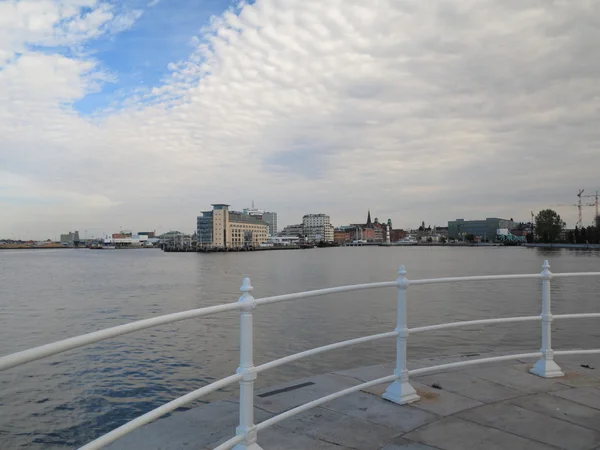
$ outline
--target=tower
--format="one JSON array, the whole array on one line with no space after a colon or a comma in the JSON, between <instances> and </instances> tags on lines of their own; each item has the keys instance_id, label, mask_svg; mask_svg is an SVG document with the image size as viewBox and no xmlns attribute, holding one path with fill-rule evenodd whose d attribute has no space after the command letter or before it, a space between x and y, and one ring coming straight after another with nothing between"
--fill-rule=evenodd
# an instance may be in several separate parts
<instances>
[{"instance_id":1,"label":"tower","mask_svg":"<svg viewBox=\"0 0 600 450\"><path fill-rule=\"evenodd\" d=\"M366 224L366 228L372 228L372 223L371 219L370 210L368 210L368 215Z\"/></svg>"}]
</instances>

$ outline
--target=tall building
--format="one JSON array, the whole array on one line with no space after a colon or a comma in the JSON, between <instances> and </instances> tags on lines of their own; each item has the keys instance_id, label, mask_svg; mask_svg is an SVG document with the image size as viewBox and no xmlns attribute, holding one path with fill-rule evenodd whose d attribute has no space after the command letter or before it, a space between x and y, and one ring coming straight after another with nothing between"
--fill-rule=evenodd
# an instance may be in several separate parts
<instances>
[{"instance_id":1,"label":"tall building","mask_svg":"<svg viewBox=\"0 0 600 450\"><path fill-rule=\"evenodd\" d=\"M203 211L197 219L197 236L198 244L202 247L228 248L247 247L256 247L267 241L267 224L255 216L234 211L229 211L229 205L225 204L213 204L213 211Z\"/></svg>"},{"instance_id":2,"label":"tall building","mask_svg":"<svg viewBox=\"0 0 600 450\"><path fill-rule=\"evenodd\" d=\"M334 236L334 227L331 225L329 216L325 214L308 214L303 216L303 228L306 239L310 242L318 242L322 241L329 242L333 242Z\"/></svg>"},{"instance_id":3,"label":"tall building","mask_svg":"<svg viewBox=\"0 0 600 450\"><path fill-rule=\"evenodd\" d=\"M278 231L277 218L277 213L273 212L264 212L262 216L262 220L267 224L268 228L268 232L270 236L276 236Z\"/></svg>"}]
</instances>

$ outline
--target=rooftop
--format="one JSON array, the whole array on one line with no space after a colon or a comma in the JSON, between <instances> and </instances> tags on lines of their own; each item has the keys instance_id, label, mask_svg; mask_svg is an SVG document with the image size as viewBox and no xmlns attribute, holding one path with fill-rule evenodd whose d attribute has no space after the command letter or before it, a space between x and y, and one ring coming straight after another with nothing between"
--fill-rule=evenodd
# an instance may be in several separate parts
<instances>
[{"instance_id":1,"label":"rooftop","mask_svg":"<svg viewBox=\"0 0 600 450\"><path fill-rule=\"evenodd\" d=\"M421 398L418 402L400 406L380 398L387 385L374 386L327 403L293 417L258 433L258 443L265 450L422 450L509 449L513 450L600 449L600 355L561 356L557 361L565 373L564 377L548 379L538 377L529 373L533 361L515 360L449 370L436 374L411 377L411 381ZM141 428L108 446L110 450L212 449L234 435L238 419L237 398L229 398L172 415ZM392 374L393 367L378 365L320 375L258 391L255 400L255 422L259 423L277 414L341 389ZM408 362L409 369L431 366L471 358L477 358L480 354Z\"/></svg>"}]
</instances>

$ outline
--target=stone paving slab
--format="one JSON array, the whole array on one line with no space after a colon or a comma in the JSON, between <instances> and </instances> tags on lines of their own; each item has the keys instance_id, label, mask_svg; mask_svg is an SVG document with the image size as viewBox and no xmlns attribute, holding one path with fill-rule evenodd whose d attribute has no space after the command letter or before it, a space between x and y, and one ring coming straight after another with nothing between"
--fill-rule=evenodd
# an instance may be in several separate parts
<instances>
[{"instance_id":1,"label":"stone paving slab","mask_svg":"<svg viewBox=\"0 0 600 450\"><path fill-rule=\"evenodd\" d=\"M266 450L354 450L350 447L341 446L335 443L329 442L300 433L294 432L276 425L260 433L260 445ZM212 450L215 446L209 446L205 450ZM185 450L193 450L195 447L189 447Z\"/></svg>"},{"instance_id":2,"label":"stone paving slab","mask_svg":"<svg viewBox=\"0 0 600 450\"><path fill-rule=\"evenodd\" d=\"M271 388L267 388L259 390L255 398L255 406L271 413L277 414L311 401L347 388L359 384L359 381L351 378L332 374L326 374L294 381Z\"/></svg>"},{"instance_id":3,"label":"stone paving slab","mask_svg":"<svg viewBox=\"0 0 600 450\"><path fill-rule=\"evenodd\" d=\"M562 390L560 391L552 392L552 394L565 399L593 408L600 410L600 389L592 387L582 387L582 388Z\"/></svg>"},{"instance_id":4,"label":"stone paving slab","mask_svg":"<svg viewBox=\"0 0 600 450\"><path fill-rule=\"evenodd\" d=\"M554 390L560 390L565 387L556 379L547 379L533 375L524 370L509 366L499 366L497 367L486 367L468 370L468 374L506 387L528 393L548 392ZM536 377L536 381L531 377Z\"/></svg>"},{"instance_id":5,"label":"stone paving slab","mask_svg":"<svg viewBox=\"0 0 600 450\"><path fill-rule=\"evenodd\" d=\"M524 395L525 392L514 389L471 375L465 371L460 372L454 372L431 375L415 378L421 383L430 386L438 384L445 391L452 392L471 399L486 403L499 401Z\"/></svg>"},{"instance_id":6,"label":"stone paving slab","mask_svg":"<svg viewBox=\"0 0 600 450\"><path fill-rule=\"evenodd\" d=\"M569 387L592 386L600 386L600 370L584 368L579 364L567 363L560 361L560 366L566 376L553 379L556 382ZM511 365L510 367L524 373L529 374L529 370L533 367L533 364L520 364L516 365ZM589 367L595 367L588 364Z\"/></svg>"},{"instance_id":7,"label":"stone paving slab","mask_svg":"<svg viewBox=\"0 0 600 450\"><path fill-rule=\"evenodd\" d=\"M525 396L509 400L510 403L526 409L560 419L598 431L600 431L600 411L562 398L557 396L542 393L529 396Z\"/></svg>"},{"instance_id":8,"label":"stone paving slab","mask_svg":"<svg viewBox=\"0 0 600 450\"><path fill-rule=\"evenodd\" d=\"M189 450L193 448L200 448L211 445L217 441L224 441L232 437L239 420L239 410L237 404L226 401L219 401L209 404L174 414L166 418L158 420L132 432L105 448L111 450ZM273 415L255 408L255 420L259 422L269 418ZM227 439L223 439L226 435Z\"/></svg>"},{"instance_id":9,"label":"stone paving slab","mask_svg":"<svg viewBox=\"0 0 600 450\"><path fill-rule=\"evenodd\" d=\"M389 443L380 450L439 450L438 448L432 447L424 444L418 443L406 443L402 444L398 443Z\"/></svg>"},{"instance_id":10,"label":"stone paving slab","mask_svg":"<svg viewBox=\"0 0 600 450\"><path fill-rule=\"evenodd\" d=\"M411 383L421 395L421 401L401 406L384 400L380 397L388 385L380 385L345 396L283 421L259 434L259 444L266 450L497 450L600 449L600 385L600 369L581 367L582 363L591 367L600 367L600 355L582 355L582 357L556 358L567 375L563 378L545 379L528 373L533 362L506 361L501 364L466 367L436 374L411 377ZM202 450L211 449L234 436L238 420L238 398L230 398L172 415L141 428L107 447L111 450ZM389 375L393 367L386 365L378 365L307 378L258 391L255 400L255 422L259 423L269 417L323 396L366 381ZM449 358L431 359L415 362L412 367L429 366L453 361ZM453 357L455 361L463 361L467 356ZM433 383L439 384L440 389L432 388Z\"/></svg>"},{"instance_id":11,"label":"stone paving slab","mask_svg":"<svg viewBox=\"0 0 600 450\"><path fill-rule=\"evenodd\" d=\"M407 434L405 438L436 447L443 450L556 450L557 447L550 446L492 428L455 417L450 417Z\"/></svg>"},{"instance_id":12,"label":"stone paving slab","mask_svg":"<svg viewBox=\"0 0 600 450\"><path fill-rule=\"evenodd\" d=\"M484 406L473 410L459 413L458 417L489 427L527 438L536 441L570 450L588 450L600 444L600 433L578 425L543 414L537 413L506 402L502 402Z\"/></svg>"},{"instance_id":13,"label":"stone paving slab","mask_svg":"<svg viewBox=\"0 0 600 450\"><path fill-rule=\"evenodd\" d=\"M484 405L484 403L441 389L436 389L421 383L413 382L411 383L421 398L418 402L415 402L409 405L414 408L432 412L441 416L447 416L464 410L473 408Z\"/></svg>"},{"instance_id":14,"label":"stone paving slab","mask_svg":"<svg viewBox=\"0 0 600 450\"><path fill-rule=\"evenodd\" d=\"M343 397L323 405L323 408L347 415L372 423L396 429L400 432L408 432L429 423L439 420L440 416L436 414L423 410L419 410L406 405L401 406L388 401L384 401L378 396L363 392L358 393Z\"/></svg>"},{"instance_id":15,"label":"stone paving slab","mask_svg":"<svg viewBox=\"0 0 600 450\"><path fill-rule=\"evenodd\" d=\"M386 427L368 422L349 416L321 408L315 408L314 410L305 412L279 423L280 426L292 431L304 433L312 437L343 446L364 450L378 450L394 438L399 432L393 428Z\"/></svg>"}]
</instances>

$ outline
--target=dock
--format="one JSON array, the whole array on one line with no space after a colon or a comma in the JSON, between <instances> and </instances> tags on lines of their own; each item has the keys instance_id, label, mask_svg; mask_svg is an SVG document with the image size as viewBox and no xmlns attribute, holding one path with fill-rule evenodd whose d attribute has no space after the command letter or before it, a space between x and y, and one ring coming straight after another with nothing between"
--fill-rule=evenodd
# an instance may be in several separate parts
<instances>
[{"instance_id":1,"label":"dock","mask_svg":"<svg viewBox=\"0 0 600 450\"><path fill-rule=\"evenodd\" d=\"M520 360L498 362L412 377L411 382L420 397L419 401L401 406L384 400L380 397L388 385L378 385L332 401L288 419L258 433L258 444L265 450L492 450L500 449L521 450L600 450L600 354L564 356L556 359L566 375L556 378L542 378L529 373L534 361ZM153 450L212 449L233 436L238 422L238 398L227 398L161 419L137 430L108 446L110 450ZM255 422L259 423L275 415L333 392L391 374L393 366L380 365L335 372L298 380L258 391L255 397ZM409 361L408 368L413 369L493 355L487 354Z\"/></svg>"}]
</instances>

